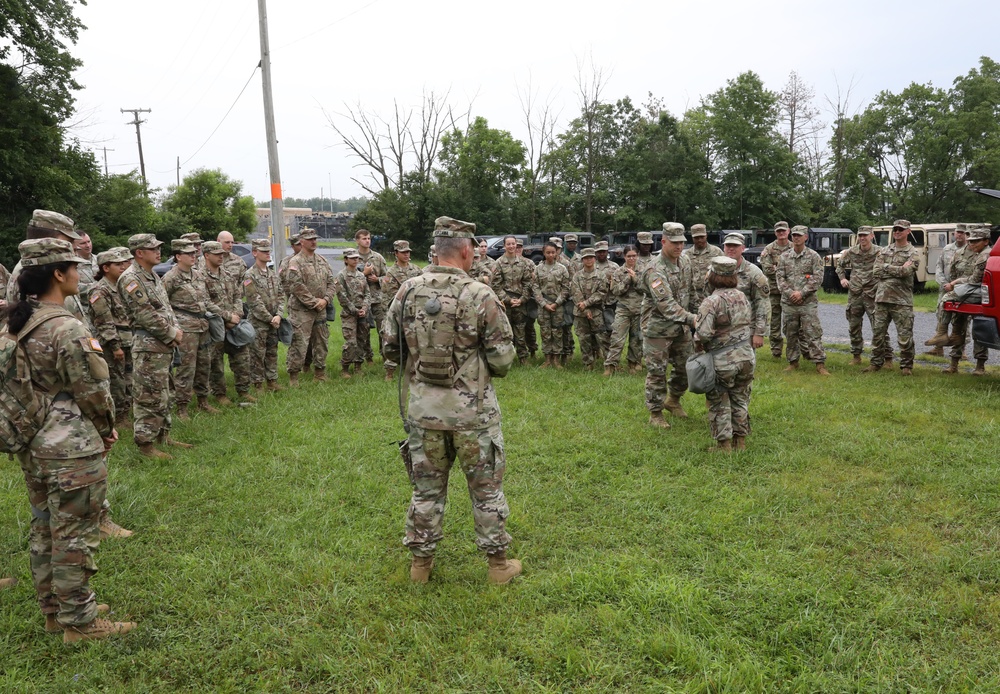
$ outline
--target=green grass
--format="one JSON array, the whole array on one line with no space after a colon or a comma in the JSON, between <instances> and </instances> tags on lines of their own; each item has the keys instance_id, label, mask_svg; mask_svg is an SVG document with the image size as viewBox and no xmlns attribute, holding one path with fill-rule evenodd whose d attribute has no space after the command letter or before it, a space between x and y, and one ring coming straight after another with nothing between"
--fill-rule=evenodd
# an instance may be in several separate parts
<instances>
[{"instance_id":1,"label":"green grass","mask_svg":"<svg viewBox=\"0 0 1000 694\"><path fill-rule=\"evenodd\" d=\"M322 248L357 248L357 244L352 240L317 240L317 247Z\"/></svg>"},{"instance_id":2,"label":"green grass","mask_svg":"<svg viewBox=\"0 0 1000 694\"><path fill-rule=\"evenodd\" d=\"M917 311L930 312L935 312L937 308L938 292L937 284L933 282L928 282L923 291L914 293L913 297L914 301L914 309ZM820 302L846 305L848 301L848 296L847 292L840 292L830 293L820 288L817 296Z\"/></svg>"},{"instance_id":3,"label":"green grass","mask_svg":"<svg viewBox=\"0 0 1000 694\"><path fill-rule=\"evenodd\" d=\"M100 599L140 624L129 637L71 648L43 631L27 569L28 507L16 463L0 467L0 574L15 573L21 584L0 594L0 691L437 691L618 691L749 692L996 691L1000 685L996 626L1000 617L1000 567L996 521L1000 508L997 450L1000 380L943 376L919 365L913 379L900 379L897 370L862 377L840 354L829 357L833 377L821 380L808 365L792 375L762 350L751 406L754 430L746 454L711 456L703 397L689 394L682 399L691 416L665 432L646 427L642 376L603 377L574 364L565 372L520 367L498 385L503 410L513 555L524 560L525 575L507 587L487 586L485 560L475 551L468 497L461 474L455 474L434 576L428 586L412 586L401 541L409 488L393 442L402 437L393 385L374 366L361 378L320 384L304 379L300 390L267 395L256 408L234 408L175 427L176 438L198 444L167 463L139 458L127 434L111 456L110 496L118 522L137 531L133 539L102 544L94 585ZM332 377L339 357L339 326L330 360Z\"/></svg>"}]
</instances>

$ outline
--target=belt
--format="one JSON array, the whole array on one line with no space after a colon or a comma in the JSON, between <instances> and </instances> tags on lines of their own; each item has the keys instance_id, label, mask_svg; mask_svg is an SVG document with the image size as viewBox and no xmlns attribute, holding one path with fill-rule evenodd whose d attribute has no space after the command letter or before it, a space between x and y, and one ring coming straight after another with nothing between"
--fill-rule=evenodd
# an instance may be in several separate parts
<instances>
[{"instance_id":1,"label":"belt","mask_svg":"<svg viewBox=\"0 0 1000 694\"><path fill-rule=\"evenodd\" d=\"M191 311L174 307L173 310L188 316L200 319L204 319L207 317L202 313L198 313Z\"/></svg>"}]
</instances>

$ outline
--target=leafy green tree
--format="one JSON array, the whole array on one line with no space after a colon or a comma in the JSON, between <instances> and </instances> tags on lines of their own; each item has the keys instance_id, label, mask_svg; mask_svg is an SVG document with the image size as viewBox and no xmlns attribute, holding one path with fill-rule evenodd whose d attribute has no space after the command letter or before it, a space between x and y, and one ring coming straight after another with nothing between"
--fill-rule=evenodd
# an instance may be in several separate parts
<instances>
[{"instance_id":1,"label":"leafy green tree","mask_svg":"<svg viewBox=\"0 0 1000 694\"><path fill-rule=\"evenodd\" d=\"M237 240L242 240L255 230L257 224L256 205L252 197L242 195L242 182L230 178L219 169L198 169L185 177L180 186L171 187L161 206L164 211L178 215L187 221L194 230L212 237L222 230L229 230Z\"/></svg>"}]
</instances>

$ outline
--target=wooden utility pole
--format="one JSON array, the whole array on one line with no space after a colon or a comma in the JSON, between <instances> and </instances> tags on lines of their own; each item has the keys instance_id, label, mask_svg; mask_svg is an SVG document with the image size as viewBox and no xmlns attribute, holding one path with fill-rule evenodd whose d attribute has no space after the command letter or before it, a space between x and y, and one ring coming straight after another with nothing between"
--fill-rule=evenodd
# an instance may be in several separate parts
<instances>
[{"instance_id":1,"label":"wooden utility pole","mask_svg":"<svg viewBox=\"0 0 1000 694\"><path fill-rule=\"evenodd\" d=\"M107 178L109 174L108 172L107 151L116 151L113 149L110 150L106 147L102 147L103 152L105 175Z\"/></svg>"},{"instance_id":2,"label":"wooden utility pole","mask_svg":"<svg viewBox=\"0 0 1000 694\"><path fill-rule=\"evenodd\" d=\"M177 156L176 179L177 185L179 188L180 184L180 170L181 166L179 156Z\"/></svg>"},{"instance_id":3,"label":"wooden utility pole","mask_svg":"<svg viewBox=\"0 0 1000 694\"><path fill-rule=\"evenodd\" d=\"M141 176L143 181L144 187L148 187L145 170L141 138L140 125L146 121L140 120L139 113L150 113L152 109L120 109L121 114L128 112L133 114L134 120L129 123L135 125L137 137Z\"/></svg>"},{"instance_id":4,"label":"wooden utility pole","mask_svg":"<svg viewBox=\"0 0 1000 694\"><path fill-rule=\"evenodd\" d=\"M260 31L261 61L263 94L267 146L271 191L271 222L274 253L274 263L277 268L285 255L285 244L283 202L283 196L281 188L276 133L272 95L270 56L267 19L266 0L258 0Z\"/></svg>"}]
</instances>

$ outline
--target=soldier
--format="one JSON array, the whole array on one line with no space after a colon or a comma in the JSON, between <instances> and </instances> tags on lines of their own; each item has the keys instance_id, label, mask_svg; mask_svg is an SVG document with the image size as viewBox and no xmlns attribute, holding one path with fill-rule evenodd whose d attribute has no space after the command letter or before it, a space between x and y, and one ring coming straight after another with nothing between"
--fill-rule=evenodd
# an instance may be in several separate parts
<instances>
[{"instance_id":1,"label":"soldier","mask_svg":"<svg viewBox=\"0 0 1000 694\"><path fill-rule=\"evenodd\" d=\"M655 264L659 257L659 250L654 251L655 239L652 232L638 232L636 246L638 253L636 265L636 272L638 276L638 290L643 296L642 306L640 310L640 329L644 329L652 308L652 303L647 300L645 274Z\"/></svg>"},{"instance_id":2,"label":"soldier","mask_svg":"<svg viewBox=\"0 0 1000 694\"><path fill-rule=\"evenodd\" d=\"M80 282L80 299L85 307L89 301L89 291L96 281L95 277L98 267L93 252L93 244L89 234L81 230L77 230L80 238L73 243L75 255L86 261L79 266Z\"/></svg>"},{"instance_id":3,"label":"soldier","mask_svg":"<svg viewBox=\"0 0 1000 694\"><path fill-rule=\"evenodd\" d=\"M535 301L539 307L538 320L541 334L542 350L545 360L542 368L550 366L558 369L562 368L559 358L562 352L562 329L565 316L563 306L570 297L570 280L568 270L556 260L559 254L556 244L550 240L543 247L543 262L536 267Z\"/></svg>"},{"instance_id":4,"label":"soldier","mask_svg":"<svg viewBox=\"0 0 1000 694\"><path fill-rule=\"evenodd\" d=\"M692 282L690 265L682 253L686 239L682 224L667 221L663 226L663 247L657 262L644 273L644 309L648 305L648 319L643 327L644 351L647 369L645 389L646 406L650 413L650 425L668 429L671 425L663 418L662 410L667 409L676 417L687 418L679 399L687 389L686 361L691 351L691 332L697 315L688 310ZM668 386L666 375L668 361L673 367ZM669 398L665 400L669 386Z\"/></svg>"},{"instance_id":5,"label":"soldier","mask_svg":"<svg viewBox=\"0 0 1000 694\"><path fill-rule=\"evenodd\" d=\"M706 224L694 224L690 229L693 246L685 249L683 253L687 258L691 266L693 287L690 310L696 314L701 303L709 293L706 288L705 283L712 258L723 255L722 249L708 243Z\"/></svg>"},{"instance_id":6,"label":"soldier","mask_svg":"<svg viewBox=\"0 0 1000 694\"><path fill-rule=\"evenodd\" d=\"M600 323L604 328L596 335L601 348L603 360L610 351L610 339L613 326L617 302L617 297L610 292L610 283L613 275L619 266L608 260L609 244L605 239L595 243L594 247L595 253L595 269L604 274L604 299L600 308L602 313Z\"/></svg>"},{"instance_id":7,"label":"soldier","mask_svg":"<svg viewBox=\"0 0 1000 694\"><path fill-rule=\"evenodd\" d=\"M806 359L815 363L817 374L825 376L830 375L825 366L825 351L822 344L822 327L819 319L817 291L821 285L824 271L822 258L813 250L805 246L808 230L803 226L796 226L791 229L792 249L780 255L776 277L781 295L783 332L788 342L786 353L789 364L785 370L792 371L799 368L800 354L804 352Z\"/></svg>"},{"instance_id":8,"label":"soldier","mask_svg":"<svg viewBox=\"0 0 1000 694\"><path fill-rule=\"evenodd\" d=\"M715 388L706 394L708 414L712 438L717 442L708 452L729 452L733 450L745 450L745 442L750 433L750 422L748 409L755 366L755 353L750 343L754 319L747 296L737 288L737 261L727 257L712 258L706 282L712 292L700 305L695 335L698 346L702 349L714 351L713 360L716 377ZM790 347L794 344L789 334Z\"/></svg>"},{"instance_id":9,"label":"soldier","mask_svg":"<svg viewBox=\"0 0 1000 694\"><path fill-rule=\"evenodd\" d=\"M109 369L111 392L115 407L117 426L127 426L132 404L131 396L133 367L131 353L132 330L124 304L118 292L117 281L131 263L132 255L127 247L116 247L97 255L98 270L95 277L96 282L90 292L89 301L91 320L95 330L94 334L100 341L104 358Z\"/></svg>"},{"instance_id":10,"label":"soldier","mask_svg":"<svg viewBox=\"0 0 1000 694\"><path fill-rule=\"evenodd\" d=\"M522 363L529 356L525 337L525 305L534 293L534 267L523 262L523 256L516 256L517 240L515 236L509 235L504 238L505 255L497 261L492 288L505 307L510 324L513 331L518 363Z\"/></svg>"},{"instance_id":11,"label":"soldier","mask_svg":"<svg viewBox=\"0 0 1000 694\"><path fill-rule=\"evenodd\" d=\"M379 343L379 351L384 363L384 356L381 342L380 327L384 320L383 299L381 292L381 279L387 273L387 266L385 258L377 252L371 250L371 233L365 229L359 229L355 235L355 239L360 257L359 264L368 283L370 303L365 325L357 327L365 334L362 342L364 349L364 359L369 363L373 363L373 351L371 343L371 329L376 329L376 339Z\"/></svg>"},{"instance_id":12,"label":"soldier","mask_svg":"<svg viewBox=\"0 0 1000 694\"><path fill-rule=\"evenodd\" d=\"M625 263L613 273L610 283L610 293L617 297L615 317L610 340L610 345L605 362L604 376L612 376L619 365L620 359L627 338L628 342L627 362L629 374L638 372L641 360L641 331L640 320L643 295L639 288L640 275L636 267L638 252L634 246L628 244L623 248Z\"/></svg>"},{"instance_id":13,"label":"soldier","mask_svg":"<svg viewBox=\"0 0 1000 694\"><path fill-rule=\"evenodd\" d=\"M315 231L308 229L300 233L301 250L289 263L287 273L287 290L290 294L288 307L289 317L294 329L293 339L286 358L286 364L291 386L298 386L298 374L302 369L307 347L311 347L316 380L324 382L328 349L329 331L326 319L326 309L335 294L334 278L329 263L323 258L315 254L318 236Z\"/></svg>"},{"instance_id":14,"label":"soldier","mask_svg":"<svg viewBox=\"0 0 1000 694\"><path fill-rule=\"evenodd\" d=\"M33 581L47 632L62 632L64 643L100 639L129 632L137 625L131 622L110 622L98 616L109 608L99 604L88 582L97 569L93 554L99 544L99 514L107 493L106 456L119 437L114 427L114 408L108 385L108 373L99 341L91 336L85 326L64 309L65 300L78 292L80 261L69 242L51 238L25 240L19 246L22 268L19 279L18 299L8 316L8 328L23 344L31 374L32 387L51 398L43 423L25 451L16 454L24 475L32 511L30 549Z\"/></svg>"},{"instance_id":15,"label":"soldier","mask_svg":"<svg viewBox=\"0 0 1000 694\"><path fill-rule=\"evenodd\" d=\"M896 220L892 227L893 244L881 249L875 262L873 271L878 284L876 291L876 303L873 321L873 343L871 364L861 373L872 373L880 370L885 360L885 355L889 350L888 328L890 321L895 323L900 350L900 367L902 376L911 376L915 352L913 338L913 277L919 265L919 253L908 241L910 222L906 220Z\"/></svg>"},{"instance_id":16,"label":"soldier","mask_svg":"<svg viewBox=\"0 0 1000 694\"><path fill-rule=\"evenodd\" d=\"M10 272L0 263L0 311L6 310L7 306L6 296L8 284L10 283Z\"/></svg>"},{"instance_id":17,"label":"soldier","mask_svg":"<svg viewBox=\"0 0 1000 694\"><path fill-rule=\"evenodd\" d=\"M580 344L582 361L586 370L592 370L595 361L603 360L606 352L597 336L604 331L603 306L606 291L606 274L596 268L596 253L593 248L585 248L580 254L582 266L575 274L571 282L571 295L575 311L574 325Z\"/></svg>"},{"instance_id":18,"label":"soldier","mask_svg":"<svg viewBox=\"0 0 1000 694\"><path fill-rule=\"evenodd\" d=\"M486 265L490 270L492 272L497 262L487 254L488 248L487 240L483 239L479 243L480 258L484 265Z\"/></svg>"},{"instance_id":19,"label":"soldier","mask_svg":"<svg viewBox=\"0 0 1000 694\"><path fill-rule=\"evenodd\" d=\"M429 266L427 267L438 265L438 257L436 247L433 243L429 248L428 255L428 260ZM424 271L427 272L432 270L425 268Z\"/></svg>"},{"instance_id":20,"label":"soldier","mask_svg":"<svg viewBox=\"0 0 1000 694\"><path fill-rule=\"evenodd\" d=\"M180 363L175 367L173 380L177 419L189 420L188 407L194 394L197 398L198 409L210 413L218 413L217 409L208 404L210 373L214 347L209 338L207 312L223 317L229 323L238 318L231 311L227 313L209 294L204 273L196 269L197 252L193 243L182 239L171 240L171 250L176 262L163 278L163 286L178 325L185 334L179 348Z\"/></svg>"},{"instance_id":21,"label":"soldier","mask_svg":"<svg viewBox=\"0 0 1000 694\"><path fill-rule=\"evenodd\" d=\"M771 310L770 315L770 329L769 342L772 356L777 359L781 359L783 342L782 337L782 299L780 290L777 283L777 276L778 262L781 255L791 250L792 246L788 239L789 233L788 222L780 221L775 224L774 229L776 240L765 247L760 256L760 267L769 281Z\"/></svg>"},{"instance_id":22,"label":"soldier","mask_svg":"<svg viewBox=\"0 0 1000 694\"><path fill-rule=\"evenodd\" d=\"M170 459L170 455L154 447L154 442L185 448L193 448L191 444L179 442L170 437L171 420L170 411L170 370L174 348L183 345L184 335L177 322L161 280L151 269L160 262L160 241L152 234L137 234L129 237L128 244L133 256L133 263L120 275L117 286L133 329L132 353L133 367L133 422L134 438L141 454L147 457Z\"/></svg>"},{"instance_id":23,"label":"soldier","mask_svg":"<svg viewBox=\"0 0 1000 694\"><path fill-rule=\"evenodd\" d=\"M568 359L572 357L575 347L573 334L574 316L574 306L571 300L564 303L564 319L562 333L562 352L560 356L560 364L564 367ZM577 235L571 233L565 235L564 239L566 248L560 252L557 260L567 268L571 282L578 268L577 264L578 258L575 251L578 243ZM560 241L560 248L564 242Z\"/></svg>"},{"instance_id":24,"label":"soldier","mask_svg":"<svg viewBox=\"0 0 1000 694\"><path fill-rule=\"evenodd\" d=\"M474 261L469 273L472 278L485 284L490 284L492 281L492 267L483 262L480 252L479 247L474 247Z\"/></svg>"},{"instance_id":25,"label":"soldier","mask_svg":"<svg viewBox=\"0 0 1000 694\"><path fill-rule=\"evenodd\" d=\"M943 346L949 344L950 340L948 329L955 315L953 312L944 311L943 307L945 290L943 286L949 282L951 277L950 272L951 263L957 253L967 246L968 237L966 224L957 224L955 231L955 241L946 245L939 256L936 268L935 279L938 285L937 324L935 335L926 341L924 345L934 347L927 353L943 357Z\"/></svg>"},{"instance_id":26,"label":"soldier","mask_svg":"<svg viewBox=\"0 0 1000 694\"><path fill-rule=\"evenodd\" d=\"M300 234L294 234L290 236L289 240L292 253L284 257L281 261L278 268L278 276L281 283L287 300L290 296L290 292L288 288L286 279L288 266L292 258L299 254L301 250Z\"/></svg>"},{"instance_id":27,"label":"soldier","mask_svg":"<svg viewBox=\"0 0 1000 694\"><path fill-rule=\"evenodd\" d=\"M341 323L344 342L341 360L341 377L346 380L351 378L350 368L353 363L355 375L360 375L365 360L365 346L368 342L367 316L370 309L371 296L369 292L368 276L358 272L357 267L360 261L360 255L356 249L348 249L344 254L344 269L337 275L335 283L337 297L341 307Z\"/></svg>"},{"instance_id":28,"label":"soldier","mask_svg":"<svg viewBox=\"0 0 1000 694\"><path fill-rule=\"evenodd\" d=\"M265 378L268 390L275 392L283 390L278 384L277 360L278 342L278 332L284 305L284 294L276 271L267 267L271 257L271 244L269 239L255 239L252 243L252 253L255 260L254 266L249 269L244 280L244 293L249 312L249 319L255 330L256 335L254 343L251 347L251 373L253 386L262 386Z\"/></svg>"},{"instance_id":29,"label":"soldier","mask_svg":"<svg viewBox=\"0 0 1000 694\"><path fill-rule=\"evenodd\" d=\"M232 265L228 271L225 266L227 255L221 243L209 241L203 244L203 256L205 263L204 281L211 301L218 310L212 312L223 317L227 331L235 327L243 318L243 279L237 279L236 268ZM242 403L256 403L256 398L249 393L251 383L250 368L250 349L248 344L237 348L228 338L211 346L212 357L209 372L210 389L220 405L232 405L232 401L228 398L225 374L225 360L227 356L233 373L238 400Z\"/></svg>"},{"instance_id":30,"label":"soldier","mask_svg":"<svg viewBox=\"0 0 1000 694\"><path fill-rule=\"evenodd\" d=\"M963 284L981 287L987 262L991 252L989 245L990 228L980 227L969 232L967 245L960 253L956 253L952 261L949 274L954 278L944 285L945 292L943 301L961 301L954 291L957 286ZM952 346L950 354L952 364L943 372L951 374L956 373L966 344L969 321L969 314L955 313L953 320L952 337L948 344ZM988 356L988 348L974 340L974 356L976 360L976 367L972 374L978 376L986 375L985 367Z\"/></svg>"},{"instance_id":31,"label":"soldier","mask_svg":"<svg viewBox=\"0 0 1000 694\"><path fill-rule=\"evenodd\" d=\"M848 289L848 302L846 311L854 365L860 365L864 342L863 337L863 319L866 314L871 324L873 320L877 282L874 276L874 263L880 251L880 247L872 243L872 227L863 225L857 232L858 243L844 251L837 261L836 270L842 288ZM846 275L847 270L852 271L849 281Z\"/></svg>"},{"instance_id":32,"label":"soldier","mask_svg":"<svg viewBox=\"0 0 1000 694\"><path fill-rule=\"evenodd\" d=\"M763 346L770 313L770 306L769 295L770 287L767 278L757 266L743 258L745 239L741 233L730 233L724 238L723 251L726 256L736 261L737 265L736 275L737 279L737 288L744 293L750 303L753 320L751 326L751 347L755 350Z\"/></svg>"},{"instance_id":33,"label":"soldier","mask_svg":"<svg viewBox=\"0 0 1000 694\"><path fill-rule=\"evenodd\" d=\"M234 237L229 231L221 231L217 236L216 240L222 248L223 254L222 266L225 272L231 277L235 284L241 285L244 279L248 268L243 258L232 251L234 243Z\"/></svg>"},{"instance_id":34,"label":"soldier","mask_svg":"<svg viewBox=\"0 0 1000 694\"><path fill-rule=\"evenodd\" d=\"M190 232L180 235L180 240L188 241L195 246L196 254L199 262L202 256L202 250L203 240L198 232Z\"/></svg>"},{"instance_id":35,"label":"soldier","mask_svg":"<svg viewBox=\"0 0 1000 694\"><path fill-rule=\"evenodd\" d=\"M405 280L421 275L421 269L410 263L411 249L408 240L396 240L393 245L395 257L395 264L387 269L386 275L381 279L381 291L385 311L388 307L399 288ZM390 382L394 377L398 364L387 357L383 356L386 373L385 380ZM380 333L383 325L379 325Z\"/></svg>"},{"instance_id":36,"label":"soldier","mask_svg":"<svg viewBox=\"0 0 1000 694\"><path fill-rule=\"evenodd\" d=\"M535 328L539 308L533 296L526 298L524 305L524 311L525 321L524 326L525 342L529 356L533 361L538 350L538 340ZM532 260L523 255L524 241L517 237L516 246L516 255L519 260L527 265L531 272L535 272L536 266Z\"/></svg>"},{"instance_id":37,"label":"soldier","mask_svg":"<svg viewBox=\"0 0 1000 694\"><path fill-rule=\"evenodd\" d=\"M491 377L505 377L515 359L511 328L498 298L488 287L466 276L473 259L474 224L443 217L436 219L434 231L440 266L404 283L389 308L384 334L387 356L398 362L409 359L411 379L407 420L410 479L414 489L407 517L404 543L412 552L410 579L421 584L429 581L437 543L441 540L449 472L456 456L465 474L473 504L477 546L487 553L490 583L505 584L522 572L520 561L506 558L511 539L505 527L509 509L501 486L506 466L500 411Z\"/></svg>"}]
</instances>

